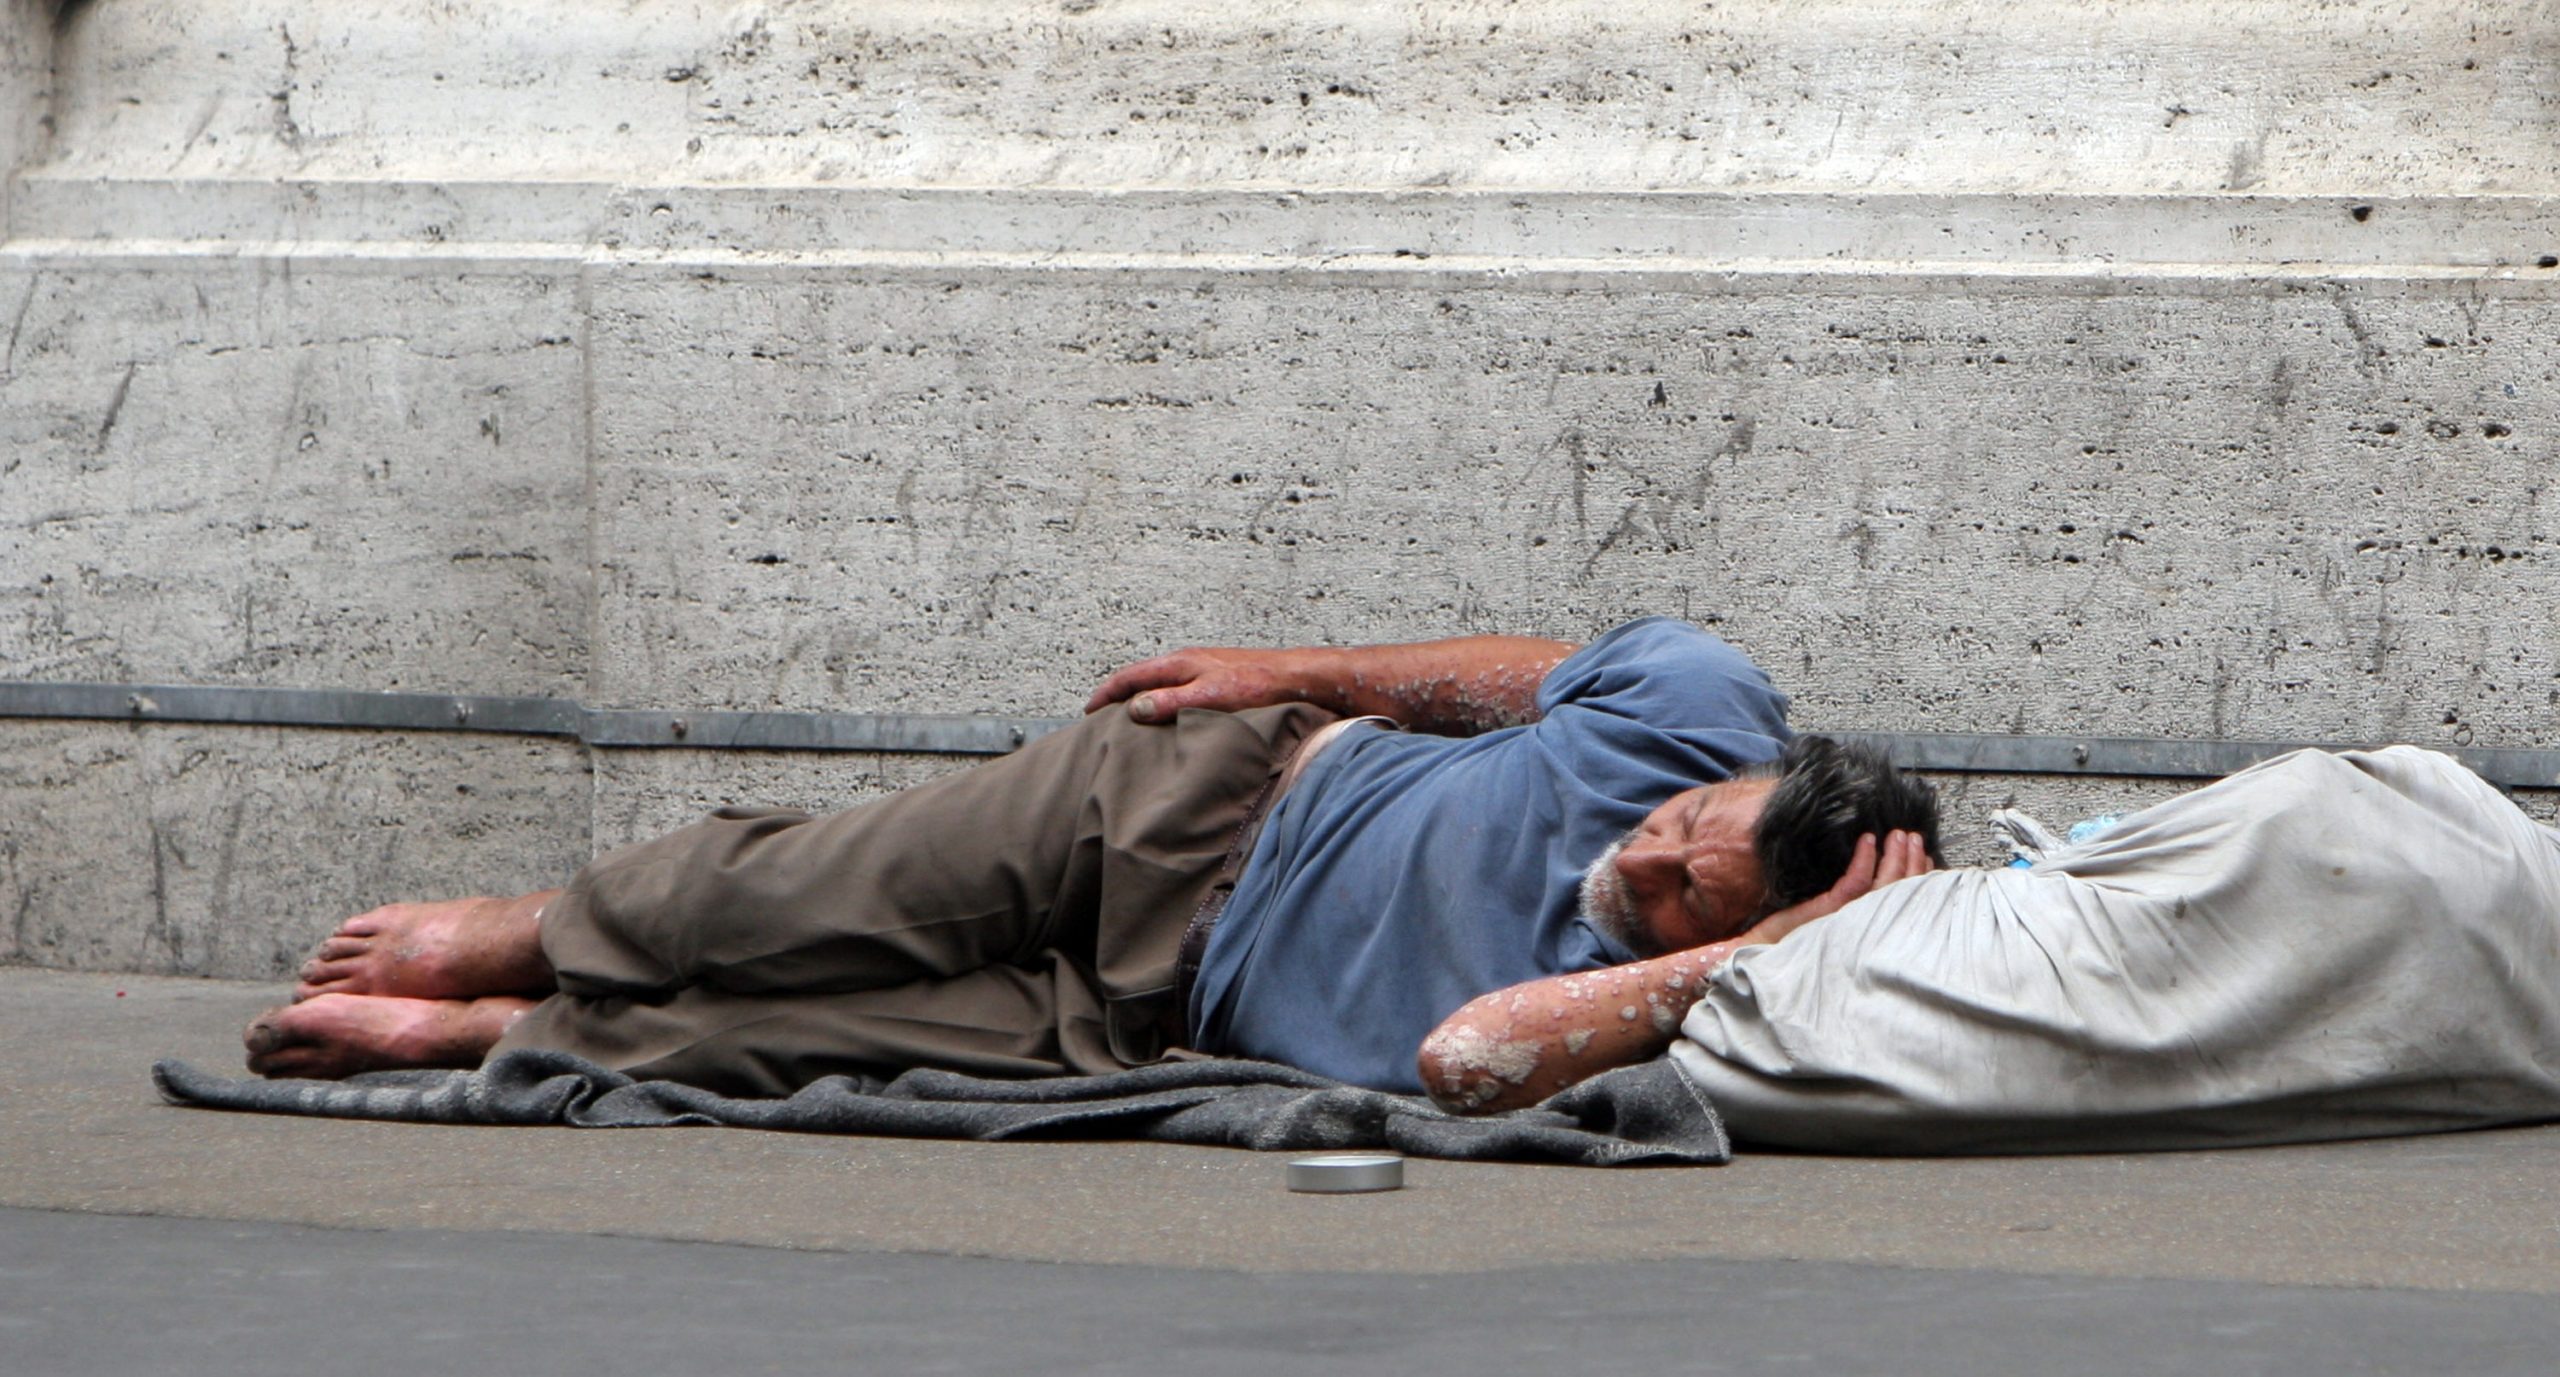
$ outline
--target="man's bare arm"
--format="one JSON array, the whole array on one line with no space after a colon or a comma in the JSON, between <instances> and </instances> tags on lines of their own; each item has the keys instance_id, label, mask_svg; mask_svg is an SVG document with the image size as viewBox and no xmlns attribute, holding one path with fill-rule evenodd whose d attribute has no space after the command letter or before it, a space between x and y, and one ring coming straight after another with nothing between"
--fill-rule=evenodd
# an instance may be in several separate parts
<instances>
[{"instance_id":1,"label":"man's bare arm","mask_svg":"<svg viewBox=\"0 0 2560 1377\"><path fill-rule=\"evenodd\" d=\"M1451 1015L1423 1042L1417 1065L1425 1090L1440 1107L1458 1113L1494 1112L1530 1105L1599 1072L1649 1059L1668 1049L1689 1009L1704 993L1709 973L1744 947L1769 943L1881 886L1932 868L1919 835L1896 831L1882 841L1862 836L1841 879L1826 893L1769 916L1737 938L1607 969L1542 978L1478 997Z\"/></svg>"},{"instance_id":2,"label":"man's bare arm","mask_svg":"<svg viewBox=\"0 0 2560 1377\"><path fill-rule=\"evenodd\" d=\"M1746 943L1737 939L1620 966L1528 982L1476 998L1442 1023L1421 1045L1418 1068L1425 1089L1441 1108L1458 1113L1490 1112L1534 1104L1592 1074L1657 1056L1671 1041L1713 969Z\"/></svg>"},{"instance_id":3,"label":"man's bare arm","mask_svg":"<svg viewBox=\"0 0 2560 1377\"><path fill-rule=\"evenodd\" d=\"M1482 636L1402 645L1284 649L1188 648L1138 662L1113 673L1090 697L1087 713L1126 700L1131 717L1144 722L1169 722L1181 709L1196 707L1230 711L1285 702L1311 702L1344 716L1377 714L1424 732L1464 735L1538 720L1537 691L1547 672L1576 649L1569 643L1526 637Z\"/></svg>"}]
</instances>

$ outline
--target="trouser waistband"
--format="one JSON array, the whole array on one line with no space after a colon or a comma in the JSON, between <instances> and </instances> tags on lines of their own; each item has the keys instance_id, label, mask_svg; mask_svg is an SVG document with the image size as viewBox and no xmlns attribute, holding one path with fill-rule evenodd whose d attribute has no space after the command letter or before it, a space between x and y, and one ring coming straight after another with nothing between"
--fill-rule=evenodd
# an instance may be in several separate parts
<instances>
[{"instance_id":1,"label":"trouser waistband","mask_svg":"<svg viewBox=\"0 0 2560 1377\"><path fill-rule=\"evenodd\" d=\"M1176 963L1173 1016L1188 1022L1191 998L1210 937L1240 876L1270 812L1302 776L1315 757L1352 728L1364 724L1394 728L1393 719L1373 715L1337 720L1314 731L1274 762L1272 774L1250 808L1222 862L1219 873L1185 928Z\"/></svg>"}]
</instances>

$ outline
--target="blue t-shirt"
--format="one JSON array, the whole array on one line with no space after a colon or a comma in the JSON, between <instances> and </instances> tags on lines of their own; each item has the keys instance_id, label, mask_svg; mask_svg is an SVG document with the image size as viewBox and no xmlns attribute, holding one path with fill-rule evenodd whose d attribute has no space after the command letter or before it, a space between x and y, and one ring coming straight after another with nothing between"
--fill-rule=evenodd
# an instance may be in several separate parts
<instances>
[{"instance_id":1,"label":"blue t-shirt","mask_svg":"<svg viewBox=\"0 0 2560 1377\"><path fill-rule=\"evenodd\" d=\"M1653 617L1619 627L1573 654L1548 674L1537 693L1542 720L1465 739L1355 727L1326 747L1274 809L1208 942L1188 1012L1191 1046L1204 1051L1280 1061L1359 1085L1419 1092L1415 1061L1423 1037L1474 996L1529 979L1627 962L1633 954L1580 918L1577 892L1585 868L1668 797L1777 755L1787 737L1785 698L1741 652L1685 622Z\"/></svg>"}]
</instances>

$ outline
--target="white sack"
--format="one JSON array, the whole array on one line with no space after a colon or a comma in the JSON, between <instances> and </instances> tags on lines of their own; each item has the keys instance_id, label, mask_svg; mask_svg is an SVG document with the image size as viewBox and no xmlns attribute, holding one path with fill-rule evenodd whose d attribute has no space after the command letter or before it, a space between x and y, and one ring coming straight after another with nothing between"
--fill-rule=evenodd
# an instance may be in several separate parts
<instances>
[{"instance_id":1,"label":"white sack","mask_svg":"<svg viewBox=\"0 0 2560 1377\"><path fill-rule=\"evenodd\" d=\"M2560 839L2446 756L2401 746L2374 753L2292 753L2130 817L2097 839L2050 853L2031 869L1944 871L1893 885L1771 946L1746 950L1718 972L1671 1052L1743 1141L1829 1150L1940 1152L2204 1147L2406 1133L2560 1118Z\"/></svg>"}]
</instances>

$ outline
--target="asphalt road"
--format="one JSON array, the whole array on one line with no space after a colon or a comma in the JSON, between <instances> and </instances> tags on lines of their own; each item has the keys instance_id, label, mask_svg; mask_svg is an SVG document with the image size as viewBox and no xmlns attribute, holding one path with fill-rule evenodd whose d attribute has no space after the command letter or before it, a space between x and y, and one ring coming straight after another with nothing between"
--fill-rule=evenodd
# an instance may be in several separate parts
<instances>
[{"instance_id":1,"label":"asphalt road","mask_svg":"<svg viewBox=\"0 0 2560 1377\"><path fill-rule=\"evenodd\" d=\"M224 1114L159 1104L144 1073L157 1056L236 1066L236 1031L276 988L0 969L0 1374L329 1373L415 1361L415 1371L805 1372L814 1366L906 1372L1078 1371L1511 1373L1624 1361L1701 1372L2041 1373L2554 1372L2560 1361L2560 1128L2250 1151L1943 1161L1746 1153L1728 1167L1625 1171L1412 1162L1404 1192L1336 1199L1288 1194L1278 1157L1140 1144L959 1144L692 1129L597 1131L387 1125Z\"/></svg>"}]
</instances>

